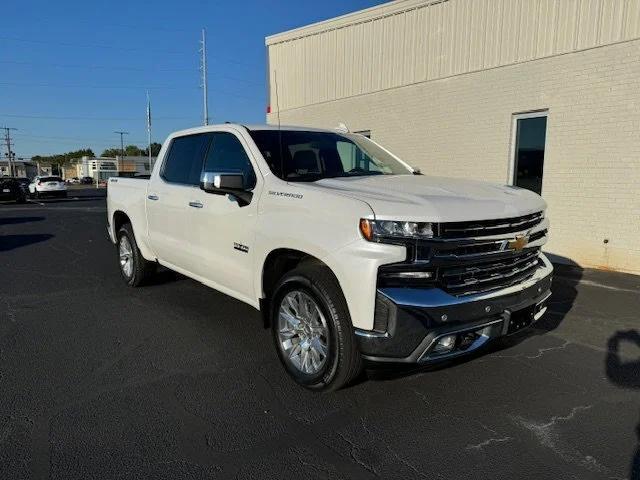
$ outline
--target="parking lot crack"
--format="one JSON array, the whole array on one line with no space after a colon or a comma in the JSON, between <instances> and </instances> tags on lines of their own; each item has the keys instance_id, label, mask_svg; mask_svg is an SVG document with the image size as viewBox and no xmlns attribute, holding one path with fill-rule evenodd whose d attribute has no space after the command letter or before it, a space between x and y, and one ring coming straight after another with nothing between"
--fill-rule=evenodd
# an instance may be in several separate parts
<instances>
[{"instance_id":1,"label":"parking lot crack","mask_svg":"<svg viewBox=\"0 0 640 480\"><path fill-rule=\"evenodd\" d=\"M594 405L574 406L567 415L555 415L551 417L549 421L541 423L531 421L519 416L511 416L512 420L518 425L531 432L541 446L551 449L558 456L566 462L583 468L592 471L603 473L610 473L610 469L600 463L592 456L583 454L583 453L563 439L559 430L558 426L563 423L574 421L579 412L590 410Z\"/></svg>"},{"instance_id":2,"label":"parking lot crack","mask_svg":"<svg viewBox=\"0 0 640 480\"><path fill-rule=\"evenodd\" d=\"M356 454L356 451L360 448L356 444L347 438L347 436L340 432L337 432L340 437L349 445L350 449L349 455L351 459L363 468L371 473L377 477L381 477L379 473L373 466L368 464L360 459Z\"/></svg>"},{"instance_id":3,"label":"parking lot crack","mask_svg":"<svg viewBox=\"0 0 640 480\"><path fill-rule=\"evenodd\" d=\"M535 355L530 356L526 356L525 358L530 359L534 359L542 357L546 352L565 349L567 346L571 344L571 342L570 341L566 341L561 345L553 347L543 348L538 349L538 353Z\"/></svg>"},{"instance_id":4,"label":"parking lot crack","mask_svg":"<svg viewBox=\"0 0 640 480\"><path fill-rule=\"evenodd\" d=\"M511 441L512 437L507 436L502 438L490 438L477 444L469 445L465 449L472 450L482 450L483 448L496 443L503 443Z\"/></svg>"}]
</instances>

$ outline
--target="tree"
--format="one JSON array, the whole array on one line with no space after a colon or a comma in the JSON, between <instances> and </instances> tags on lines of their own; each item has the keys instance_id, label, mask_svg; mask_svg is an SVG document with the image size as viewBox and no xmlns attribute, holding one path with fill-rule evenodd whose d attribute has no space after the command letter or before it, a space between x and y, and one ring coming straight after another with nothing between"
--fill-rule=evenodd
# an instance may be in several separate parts
<instances>
[{"instance_id":1,"label":"tree","mask_svg":"<svg viewBox=\"0 0 640 480\"><path fill-rule=\"evenodd\" d=\"M84 156L94 157L94 152L89 148L84 148L79 150L53 155L47 156L43 156L37 155L32 157L32 161L47 165L52 165L57 164L64 165L68 165L72 160L80 158Z\"/></svg>"},{"instance_id":2,"label":"tree","mask_svg":"<svg viewBox=\"0 0 640 480\"><path fill-rule=\"evenodd\" d=\"M142 156L146 155L146 150L141 149L135 145L126 145L124 151L125 156ZM112 157L121 156L122 152L120 148L111 148L105 149L102 153L101 157Z\"/></svg>"},{"instance_id":3,"label":"tree","mask_svg":"<svg viewBox=\"0 0 640 480\"><path fill-rule=\"evenodd\" d=\"M134 145L127 145L125 148L125 155L130 156L140 156L144 155L144 151L142 150L138 147Z\"/></svg>"},{"instance_id":4,"label":"tree","mask_svg":"<svg viewBox=\"0 0 640 480\"><path fill-rule=\"evenodd\" d=\"M108 148L110 149L106 149L102 152L101 157L113 157L121 155L121 150L118 148Z\"/></svg>"},{"instance_id":5,"label":"tree","mask_svg":"<svg viewBox=\"0 0 640 480\"><path fill-rule=\"evenodd\" d=\"M159 153L162 146L161 144L156 142L152 142L151 145L151 156L153 157L157 157ZM148 157L148 152L149 148L148 147L144 149L143 154Z\"/></svg>"}]
</instances>

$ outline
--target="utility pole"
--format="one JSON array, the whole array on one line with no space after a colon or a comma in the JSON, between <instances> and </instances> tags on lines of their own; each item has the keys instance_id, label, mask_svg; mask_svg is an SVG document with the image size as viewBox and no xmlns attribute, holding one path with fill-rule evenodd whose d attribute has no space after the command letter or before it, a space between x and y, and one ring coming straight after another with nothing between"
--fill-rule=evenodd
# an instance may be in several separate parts
<instances>
[{"instance_id":1,"label":"utility pole","mask_svg":"<svg viewBox=\"0 0 640 480\"><path fill-rule=\"evenodd\" d=\"M14 154L11 149L12 145L10 136L10 132L18 129L11 127L2 127L5 131L5 145L7 149L7 157L10 175L10 176L14 176L13 156Z\"/></svg>"},{"instance_id":2,"label":"utility pole","mask_svg":"<svg viewBox=\"0 0 640 480\"><path fill-rule=\"evenodd\" d=\"M201 56L201 65L200 67L202 76L201 79L201 86L203 89L203 104L204 108L203 117L204 115L203 124L205 125L209 125L208 104L207 66L206 55L206 41L205 30L203 27L202 31L201 46L200 50Z\"/></svg>"},{"instance_id":3,"label":"utility pole","mask_svg":"<svg viewBox=\"0 0 640 480\"><path fill-rule=\"evenodd\" d=\"M122 164L124 157L124 152L125 154L124 148L123 135L128 135L129 133L130 132L122 131L117 131L113 132L116 133L120 135L121 145L121 157L120 161ZM119 170L120 172L121 168L119 165Z\"/></svg>"}]
</instances>

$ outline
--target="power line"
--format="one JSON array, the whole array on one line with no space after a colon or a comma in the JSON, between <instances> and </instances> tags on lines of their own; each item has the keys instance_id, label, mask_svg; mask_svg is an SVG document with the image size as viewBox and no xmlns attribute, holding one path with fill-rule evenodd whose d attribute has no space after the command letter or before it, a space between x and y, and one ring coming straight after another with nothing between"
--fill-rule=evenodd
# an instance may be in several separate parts
<instances>
[{"instance_id":1,"label":"power line","mask_svg":"<svg viewBox=\"0 0 640 480\"><path fill-rule=\"evenodd\" d=\"M160 50L150 49L146 47L135 48L127 47L122 47L104 44L99 44L63 42L52 42L48 41L6 36L0 36L0 39L26 43L61 46L68 47L91 48L109 49L113 50L134 52L136 51L150 53L178 55L184 55L185 51L169 50ZM224 57L217 57L222 61L248 67L252 68L256 68L255 64L239 61L235 59Z\"/></svg>"},{"instance_id":2,"label":"power line","mask_svg":"<svg viewBox=\"0 0 640 480\"><path fill-rule=\"evenodd\" d=\"M36 83L31 84L27 83L0 82L0 85L5 86L35 87L56 88L79 88L102 89L131 89L135 90L144 89L154 89L176 90L193 89L197 87L173 86L168 85L152 86L137 86L115 85L97 85L75 84L64 84Z\"/></svg>"},{"instance_id":3,"label":"power line","mask_svg":"<svg viewBox=\"0 0 640 480\"><path fill-rule=\"evenodd\" d=\"M151 67L147 68L135 67L129 67L105 65L68 64L30 62L24 61L4 60L0 60L0 63L18 65L43 66L58 68L77 68L85 70L90 69L122 70L131 71L147 72L152 71L164 72L181 71L193 71L194 67L170 68L163 68Z\"/></svg>"},{"instance_id":4,"label":"power line","mask_svg":"<svg viewBox=\"0 0 640 480\"><path fill-rule=\"evenodd\" d=\"M143 72L185 72L194 71L195 67L167 68L160 68L153 66L147 68L105 65L68 64L30 62L24 61L0 60L0 64L39 66L58 68L72 68L86 70L96 69L97 70L105 70ZM262 87L263 83L239 77L216 73L213 77L241 82Z\"/></svg>"},{"instance_id":5,"label":"power line","mask_svg":"<svg viewBox=\"0 0 640 480\"><path fill-rule=\"evenodd\" d=\"M48 136L25 134L15 134L16 137L28 139L32 142L52 142L69 143L73 142L82 143L91 143L105 145L113 145L114 141L103 138L97 138L85 137L87 138L73 137ZM130 139L131 142L136 143L143 143L147 140L135 139Z\"/></svg>"},{"instance_id":6,"label":"power line","mask_svg":"<svg viewBox=\"0 0 640 480\"><path fill-rule=\"evenodd\" d=\"M146 90L189 90L196 89L199 87L160 86L146 86L102 85L63 84L51 84L47 83L31 84L7 82L0 82L0 86L51 88L78 88L101 89L113 89ZM252 102L263 100L256 97L250 97L226 90L219 89L217 90L228 96L232 96L236 98Z\"/></svg>"},{"instance_id":7,"label":"power line","mask_svg":"<svg viewBox=\"0 0 640 480\"><path fill-rule=\"evenodd\" d=\"M88 48L95 48L116 50L123 51L135 51L154 52L154 49L142 48L120 47L118 46L102 44L81 43L63 42L54 42L42 40L28 39L16 37L4 36L0 36L0 39L5 40L35 44L42 44L50 46L52 45L56 46ZM160 50L155 50L156 53L167 54L172 54L183 55L184 51Z\"/></svg>"},{"instance_id":8,"label":"power line","mask_svg":"<svg viewBox=\"0 0 640 480\"><path fill-rule=\"evenodd\" d=\"M109 121L134 120L140 120L140 117L112 117L78 116L63 116L41 115L42 114L34 115L11 114L5 113L0 113L0 117L18 118L37 119L66 120L86 120ZM190 116L164 116L160 117L154 117L155 120L190 120L194 118Z\"/></svg>"}]
</instances>

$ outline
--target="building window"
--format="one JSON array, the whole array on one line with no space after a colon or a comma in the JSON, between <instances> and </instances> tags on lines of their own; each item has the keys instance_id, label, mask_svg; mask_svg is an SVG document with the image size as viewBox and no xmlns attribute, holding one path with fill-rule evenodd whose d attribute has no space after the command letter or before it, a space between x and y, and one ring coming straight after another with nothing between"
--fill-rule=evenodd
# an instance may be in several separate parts
<instances>
[{"instance_id":1,"label":"building window","mask_svg":"<svg viewBox=\"0 0 640 480\"><path fill-rule=\"evenodd\" d=\"M513 115L512 152L510 179L512 184L532 191L541 194L542 189L547 120L548 111L539 111Z\"/></svg>"}]
</instances>

